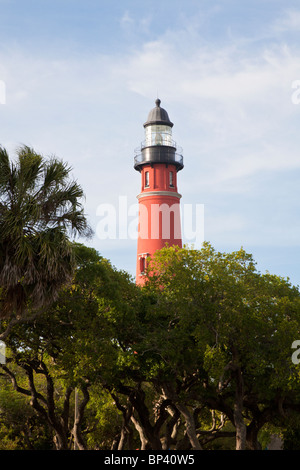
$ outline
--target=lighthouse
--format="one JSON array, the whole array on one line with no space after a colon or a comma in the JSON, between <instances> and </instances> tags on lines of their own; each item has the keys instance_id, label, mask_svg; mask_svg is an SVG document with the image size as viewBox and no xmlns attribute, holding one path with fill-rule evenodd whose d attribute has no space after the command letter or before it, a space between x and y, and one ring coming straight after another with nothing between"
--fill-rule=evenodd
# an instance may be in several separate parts
<instances>
[{"instance_id":1,"label":"lighthouse","mask_svg":"<svg viewBox=\"0 0 300 470\"><path fill-rule=\"evenodd\" d=\"M136 284L143 285L146 279L146 270L149 259L155 252L166 245L182 247L180 212L180 195L177 188L177 174L183 167L183 160L182 151L173 140L172 135L173 124L170 120L167 111L161 107L161 101L157 99L154 108L149 112L147 120L144 124L145 134L145 139L139 148L135 150L134 167L141 175L141 193L137 196L139 203L139 215L137 249L136 278Z\"/></svg>"}]
</instances>

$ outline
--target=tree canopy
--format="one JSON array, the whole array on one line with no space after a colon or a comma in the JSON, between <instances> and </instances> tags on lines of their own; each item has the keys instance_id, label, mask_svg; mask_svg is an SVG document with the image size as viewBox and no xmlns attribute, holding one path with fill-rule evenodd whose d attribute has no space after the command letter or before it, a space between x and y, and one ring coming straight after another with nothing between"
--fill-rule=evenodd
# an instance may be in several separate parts
<instances>
[{"instance_id":1,"label":"tree canopy","mask_svg":"<svg viewBox=\"0 0 300 470\"><path fill-rule=\"evenodd\" d=\"M116 269L94 249L74 243L77 265L72 284L61 289L57 300L32 322L14 326L7 339L8 361L2 368L5 389L11 383L16 393L22 395L40 423L36 430L47 429L43 436L52 436L57 449L71 448L74 444L81 449L233 449L260 449L267 432L291 433L298 416L300 404L299 383L299 365L292 363L292 344L299 334L300 318L300 292L289 281L273 275L258 273L253 257L242 250L231 253L219 253L206 243L201 250L166 248L156 253L149 268L152 274L143 289L137 286L127 273ZM75 390L79 401L75 418Z\"/></svg>"}]
</instances>

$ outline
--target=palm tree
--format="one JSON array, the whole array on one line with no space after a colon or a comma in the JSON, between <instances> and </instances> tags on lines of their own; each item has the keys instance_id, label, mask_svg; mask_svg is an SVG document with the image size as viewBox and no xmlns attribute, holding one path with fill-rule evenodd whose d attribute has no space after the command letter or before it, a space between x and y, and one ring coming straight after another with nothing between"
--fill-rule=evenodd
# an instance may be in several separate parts
<instances>
[{"instance_id":1,"label":"palm tree","mask_svg":"<svg viewBox=\"0 0 300 470\"><path fill-rule=\"evenodd\" d=\"M27 146L23 146L18 149L16 163L10 161L7 151L0 146L0 318L11 316L19 319L29 308L36 311L55 299L60 288L72 278L75 260L70 235L88 236L92 234L82 207L83 190L75 181L70 179L71 168L64 162L54 157L46 159Z\"/></svg>"}]
</instances>

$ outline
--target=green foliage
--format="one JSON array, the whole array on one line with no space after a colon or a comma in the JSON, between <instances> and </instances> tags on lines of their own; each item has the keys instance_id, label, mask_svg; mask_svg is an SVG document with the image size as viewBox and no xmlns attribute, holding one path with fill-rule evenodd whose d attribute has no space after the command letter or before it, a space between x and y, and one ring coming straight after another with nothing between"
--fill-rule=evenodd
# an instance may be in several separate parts
<instances>
[{"instance_id":1,"label":"green foliage","mask_svg":"<svg viewBox=\"0 0 300 470\"><path fill-rule=\"evenodd\" d=\"M166 319L172 334L172 343L179 345L178 352L189 345L193 350L193 357L197 361L204 355L206 364L210 355L214 354L214 362L218 363L221 369L232 360L233 347L236 351L246 373L255 373L262 377L265 373L271 386L275 388L279 386L285 387L292 375L295 381L300 370L292 364L290 358L291 344L299 331L300 317L300 291L281 278L267 274L263 275L257 272L252 257L243 250L232 253L217 253L207 242L201 250L166 248L155 254L149 270L157 274L149 277L147 289L159 296L157 307L160 313L166 312ZM181 343L184 339L190 343ZM180 329L180 334L173 333ZM271 367L273 371L270 382Z\"/></svg>"},{"instance_id":2,"label":"green foliage","mask_svg":"<svg viewBox=\"0 0 300 470\"><path fill-rule=\"evenodd\" d=\"M41 372L46 369L54 385L55 412L58 417L63 416L66 390L77 388L82 402L88 389L89 396L80 428L88 449L107 449L123 435L127 447L138 448L143 431L149 446L155 446L155 437L160 442L169 439L169 447L192 448L186 433L186 416L180 410L188 411L194 421L197 438L206 449L233 448L234 411L237 389L236 370L240 370L243 382L243 417L248 430L256 426L262 440L267 440L267 425L294 429L290 413L291 409L299 409L299 366L291 362L291 345L299 333L300 319L300 291L283 278L257 272L252 256L242 250L232 253L219 253L206 243L201 250L165 248L153 257L148 284L144 288L137 287L128 274L119 271L93 249L76 243L72 247L76 262L76 270L72 283L61 290L55 303L31 323L16 325L7 339L12 361L9 365L17 376L19 385L28 389L28 371L32 371L32 378L38 392L45 398L47 388L46 377ZM71 446L73 418L70 419L67 439ZM26 397L23 406L30 415L28 402ZM174 436L173 442L168 433L171 428ZM3 394L0 403L8 403ZM70 417L75 404L71 401ZM11 429L18 429L14 421ZM11 446L17 445L11 437Z\"/></svg>"},{"instance_id":3,"label":"green foliage","mask_svg":"<svg viewBox=\"0 0 300 470\"><path fill-rule=\"evenodd\" d=\"M12 389L6 377L0 374L0 450L27 450L52 449L52 439L48 429L43 422L39 420L36 414L29 404L29 398L18 393ZM19 370L19 383L23 385L27 382L23 375L21 370Z\"/></svg>"},{"instance_id":4,"label":"green foliage","mask_svg":"<svg viewBox=\"0 0 300 470\"><path fill-rule=\"evenodd\" d=\"M91 394L91 398L87 410L87 419L89 423L89 428L93 427L93 432L88 434L87 439L87 444L89 449L94 449L105 450L110 448L113 440L120 432L122 425L122 417L120 411L116 408L115 403L111 395L100 387L96 385Z\"/></svg>"},{"instance_id":5,"label":"green foliage","mask_svg":"<svg viewBox=\"0 0 300 470\"><path fill-rule=\"evenodd\" d=\"M299 450L300 448L300 421L299 414L294 414L292 424L291 424L284 430L283 435L283 450Z\"/></svg>"},{"instance_id":6,"label":"green foliage","mask_svg":"<svg viewBox=\"0 0 300 470\"><path fill-rule=\"evenodd\" d=\"M26 145L17 150L17 162L11 162L6 150L0 146L0 282L2 307L0 311L0 318L16 314L21 316L30 302L30 307L40 308L53 300L61 287L72 278L74 270L74 257L68 234L89 235L91 232L84 214L82 204L83 192L78 183L70 179L70 168L63 162L53 157L47 160Z\"/></svg>"}]
</instances>

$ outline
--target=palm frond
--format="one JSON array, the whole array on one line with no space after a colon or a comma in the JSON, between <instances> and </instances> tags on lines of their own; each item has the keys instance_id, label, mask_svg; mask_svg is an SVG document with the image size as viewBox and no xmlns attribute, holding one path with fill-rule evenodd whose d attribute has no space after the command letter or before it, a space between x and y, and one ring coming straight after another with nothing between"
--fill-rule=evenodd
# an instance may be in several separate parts
<instances>
[{"instance_id":1,"label":"palm frond","mask_svg":"<svg viewBox=\"0 0 300 470\"><path fill-rule=\"evenodd\" d=\"M1 191L7 189L8 184L11 173L11 171L8 153L7 152L4 148L0 146L0 194L2 192Z\"/></svg>"},{"instance_id":2,"label":"palm frond","mask_svg":"<svg viewBox=\"0 0 300 470\"><path fill-rule=\"evenodd\" d=\"M54 299L60 287L71 280L74 268L74 256L69 239L69 235L91 236L92 232L88 224L82 205L83 191L80 185L69 177L71 168L64 162L54 157L46 159L28 146L24 146L18 149L16 163L10 162L9 157L5 149L0 147L0 289L3 308L0 312L0 317L7 311L20 313L30 301L31 308L37 308Z\"/></svg>"}]
</instances>

